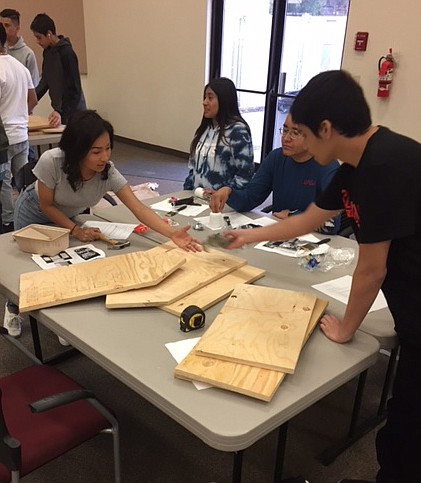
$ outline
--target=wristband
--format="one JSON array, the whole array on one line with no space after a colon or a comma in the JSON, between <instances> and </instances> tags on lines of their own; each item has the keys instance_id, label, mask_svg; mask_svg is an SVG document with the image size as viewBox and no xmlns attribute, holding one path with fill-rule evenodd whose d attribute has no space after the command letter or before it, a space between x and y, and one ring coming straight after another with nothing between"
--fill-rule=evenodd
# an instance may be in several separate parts
<instances>
[{"instance_id":1,"label":"wristband","mask_svg":"<svg viewBox=\"0 0 421 483\"><path fill-rule=\"evenodd\" d=\"M72 235L74 231L74 230L77 226L77 224L74 224L74 225L70 231L70 235Z\"/></svg>"}]
</instances>

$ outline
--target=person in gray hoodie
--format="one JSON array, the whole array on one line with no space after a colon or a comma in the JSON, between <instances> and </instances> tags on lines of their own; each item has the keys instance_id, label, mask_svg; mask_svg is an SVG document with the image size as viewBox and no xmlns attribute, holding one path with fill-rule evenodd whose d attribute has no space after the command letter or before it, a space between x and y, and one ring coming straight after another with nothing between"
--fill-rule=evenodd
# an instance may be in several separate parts
<instances>
[{"instance_id":1,"label":"person in gray hoodie","mask_svg":"<svg viewBox=\"0 0 421 483\"><path fill-rule=\"evenodd\" d=\"M17 60L29 70L32 80L34 86L37 86L39 82L39 73L36 58L32 49L26 45L23 37L19 36L20 26L20 14L17 10L11 9L5 9L0 12L0 23L2 23L5 29L7 37L5 46L6 52ZM13 222L14 210L12 180L12 175L16 176L18 172L22 167L22 162L26 164L26 160L19 158L19 163L17 163L17 158L12 158L12 163L11 170L6 173L0 192L1 210L2 226L1 228L3 232L13 231L14 227ZM30 146L28 156L30 160L35 159L35 153Z\"/></svg>"},{"instance_id":2,"label":"person in gray hoodie","mask_svg":"<svg viewBox=\"0 0 421 483\"><path fill-rule=\"evenodd\" d=\"M52 127L56 127L61 124L66 124L70 113L76 110L85 110L86 106L81 84L80 76L77 57L68 38L56 34L56 28L54 22L46 13L36 15L30 26L30 27L38 44L44 49L43 54L43 61L40 81L36 87L36 93L39 100L48 92L50 97L53 110L49 117L49 122Z\"/></svg>"},{"instance_id":3,"label":"person in gray hoodie","mask_svg":"<svg viewBox=\"0 0 421 483\"><path fill-rule=\"evenodd\" d=\"M26 45L23 37L19 36L20 26L20 14L17 10L11 9L5 9L0 12L0 21L5 28L7 36L7 41L5 46L8 54L15 58L25 66L30 72L34 86L37 86L39 82L39 72L35 55L32 49Z\"/></svg>"}]
</instances>

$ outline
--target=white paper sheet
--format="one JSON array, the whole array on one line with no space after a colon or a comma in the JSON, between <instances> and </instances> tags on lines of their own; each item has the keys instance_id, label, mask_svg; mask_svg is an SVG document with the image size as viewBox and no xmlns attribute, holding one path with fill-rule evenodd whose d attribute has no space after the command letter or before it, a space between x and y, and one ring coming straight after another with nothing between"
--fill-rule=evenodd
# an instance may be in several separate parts
<instances>
[{"instance_id":1,"label":"white paper sheet","mask_svg":"<svg viewBox=\"0 0 421 483\"><path fill-rule=\"evenodd\" d=\"M198 206L194 205L187 205L184 209L179 212L179 214L185 216L194 217L198 215L209 208L208 207L207 205L202 205ZM177 211L178 207L174 207L173 206L172 211Z\"/></svg>"},{"instance_id":2,"label":"white paper sheet","mask_svg":"<svg viewBox=\"0 0 421 483\"><path fill-rule=\"evenodd\" d=\"M313 285L312 287L333 298L345 304L347 304L351 287L352 279L352 275L347 275L342 277L322 283ZM381 290L375 300L372 306L369 311L370 312L382 309L387 307L387 302Z\"/></svg>"},{"instance_id":3,"label":"white paper sheet","mask_svg":"<svg viewBox=\"0 0 421 483\"><path fill-rule=\"evenodd\" d=\"M138 225L134 224L114 223L110 222L94 221L90 220L83 223L82 227L99 228L103 234L109 238L116 240L125 240L129 238L134 229Z\"/></svg>"},{"instance_id":4,"label":"white paper sheet","mask_svg":"<svg viewBox=\"0 0 421 483\"><path fill-rule=\"evenodd\" d=\"M179 212L182 215L187 216L191 216L193 217L198 215L209 208L207 204L200 204L199 206L195 205L186 205L186 208L185 208ZM173 206L168 197L168 199L152 204L151 208L158 211L165 211L166 213L177 212L177 210L181 206Z\"/></svg>"},{"instance_id":5,"label":"white paper sheet","mask_svg":"<svg viewBox=\"0 0 421 483\"><path fill-rule=\"evenodd\" d=\"M65 250L54 256L49 256L33 254L32 259L35 263L43 269L49 269L66 266L98 259L105 258L105 252L90 244L72 247Z\"/></svg>"},{"instance_id":6,"label":"white paper sheet","mask_svg":"<svg viewBox=\"0 0 421 483\"><path fill-rule=\"evenodd\" d=\"M198 336L197 338L181 340L176 342L166 343L165 346L169 351L178 364L191 352L191 351L200 339ZM209 385L201 382L191 381L199 391L205 389L213 387Z\"/></svg>"}]
</instances>

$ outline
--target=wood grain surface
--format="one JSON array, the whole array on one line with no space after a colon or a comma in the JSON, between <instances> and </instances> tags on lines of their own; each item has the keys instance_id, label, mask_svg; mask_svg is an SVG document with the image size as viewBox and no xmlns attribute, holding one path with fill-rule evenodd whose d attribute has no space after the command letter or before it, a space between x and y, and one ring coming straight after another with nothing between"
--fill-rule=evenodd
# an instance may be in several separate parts
<instances>
[{"instance_id":1,"label":"wood grain surface","mask_svg":"<svg viewBox=\"0 0 421 483\"><path fill-rule=\"evenodd\" d=\"M135 252L103 259L53 269L20 274L20 295L19 304L21 312L24 312L86 299L108 294L157 284L176 270L186 262L186 258L175 251L164 252L152 249L144 252Z\"/></svg>"},{"instance_id":2,"label":"wood grain surface","mask_svg":"<svg viewBox=\"0 0 421 483\"><path fill-rule=\"evenodd\" d=\"M177 248L169 248L167 244L161 247L157 247L153 250L160 249L164 254L168 250L172 250L177 253L186 258L186 262L181 268L157 285L153 287L143 288L126 292L107 295L106 302L106 307L110 309L117 308L157 306L170 304L184 297L246 264L246 260L238 257L233 256L226 252L215 250L208 252L189 253Z\"/></svg>"},{"instance_id":3,"label":"wood grain surface","mask_svg":"<svg viewBox=\"0 0 421 483\"><path fill-rule=\"evenodd\" d=\"M210 384L217 387L242 394L268 402L270 401L287 374L283 372L260 368L252 366L197 355L194 348L189 354L181 363L176 366L174 374L176 378L193 381L194 380ZM328 304L325 300L317 299L310 320L305 336L304 343L305 344L322 316Z\"/></svg>"},{"instance_id":4,"label":"wood grain surface","mask_svg":"<svg viewBox=\"0 0 421 483\"><path fill-rule=\"evenodd\" d=\"M29 115L31 116L28 116L28 131L36 131L49 128L50 127L48 119L45 117L33 115Z\"/></svg>"},{"instance_id":5,"label":"wood grain surface","mask_svg":"<svg viewBox=\"0 0 421 483\"><path fill-rule=\"evenodd\" d=\"M201 355L289 373L293 373L295 368L305 335L316 300L315 296L309 293L289 291L272 288L241 284L236 287L221 311L196 347L196 354Z\"/></svg>"},{"instance_id":6,"label":"wood grain surface","mask_svg":"<svg viewBox=\"0 0 421 483\"><path fill-rule=\"evenodd\" d=\"M198 306L204 311L229 296L236 286L241 283L252 283L264 276L266 270L246 265L214 281L186 296L184 296L171 304L162 306L159 308L180 317L183 310L190 305L194 305Z\"/></svg>"}]
</instances>

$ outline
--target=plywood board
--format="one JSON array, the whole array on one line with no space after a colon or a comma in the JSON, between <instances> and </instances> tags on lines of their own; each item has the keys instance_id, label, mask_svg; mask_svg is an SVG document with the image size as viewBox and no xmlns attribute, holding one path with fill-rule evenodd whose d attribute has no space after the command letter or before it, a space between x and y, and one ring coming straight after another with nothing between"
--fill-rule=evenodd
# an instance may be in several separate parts
<instances>
[{"instance_id":1,"label":"plywood board","mask_svg":"<svg viewBox=\"0 0 421 483\"><path fill-rule=\"evenodd\" d=\"M317 298L309 293L289 291L266 287L260 287L242 284L237 286L217 317L201 339L196 348L197 354L211 357L289 373L293 373L295 368L314 306Z\"/></svg>"},{"instance_id":2,"label":"plywood board","mask_svg":"<svg viewBox=\"0 0 421 483\"><path fill-rule=\"evenodd\" d=\"M28 115L28 131L36 131L49 128L50 127L48 119L44 117L34 115L30 115L29 117Z\"/></svg>"},{"instance_id":3,"label":"plywood board","mask_svg":"<svg viewBox=\"0 0 421 483\"><path fill-rule=\"evenodd\" d=\"M42 129L42 132L46 134L58 134L63 133L64 130L66 126L65 125L61 125L55 128L48 128Z\"/></svg>"},{"instance_id":4,"label":"plywood board","mask_svg":"<svg viewBox=\"0 0 421 483\"><path fill-rule=\"evenodd\" d=\"M246 264L247 260L230 255L229 253L216 250L209 252L189 253L177 248L172 249L167 246L157 247L164 252L170 249L186 258L186 263L178 270L159 284L153 287L143 288L126 292L107 295L106 302L106 307L110 309L117 308L159 306L173 303L174 302L215 280L216 280Z\"/></svg>"},{"instance_id":5,"label":"plywood board","mask_svg":"<svg viewBox=\"0 0 421 483\"><path fill-rule=\"evenodd\" d=\"M246 265L228 274L213 282L212 282L188 295L181 298L171 304L162 306L159 308L180 317L183 310L190 305L195 305L205 310L229 296L236 286L241 283L252 283L264 276L265 270L259 268Z\"/></svg>"},{"instance_id":6,"label":"plywood board","mask_svg":"<svg viewBox=\"0 0 421 483\"><path fill-rule=\"evenodd\" d=\"M49 307L117 292L157 284L185 263L186 258L174 251L163 253L159 251L150 250L143 252L135 252L103 259L47 270L21 274L19 304L21 312Z\"/></svg>"},{"instance_id":7,"label":"plywood board","mask_svg":"<svg viewBox=\"0 0 421 483\"><path fill-rule=\"evenodd\" d=\"M286 373L210 358L197 355L194 348L185 359L175 367L175 377L182 379L200 381L224 389L229 390L265 401L270 401L286 375ZM310 336L324 312L328 304L325 300L317 299L305 337L304 344Z\"/></svg>"}]
</instances>

